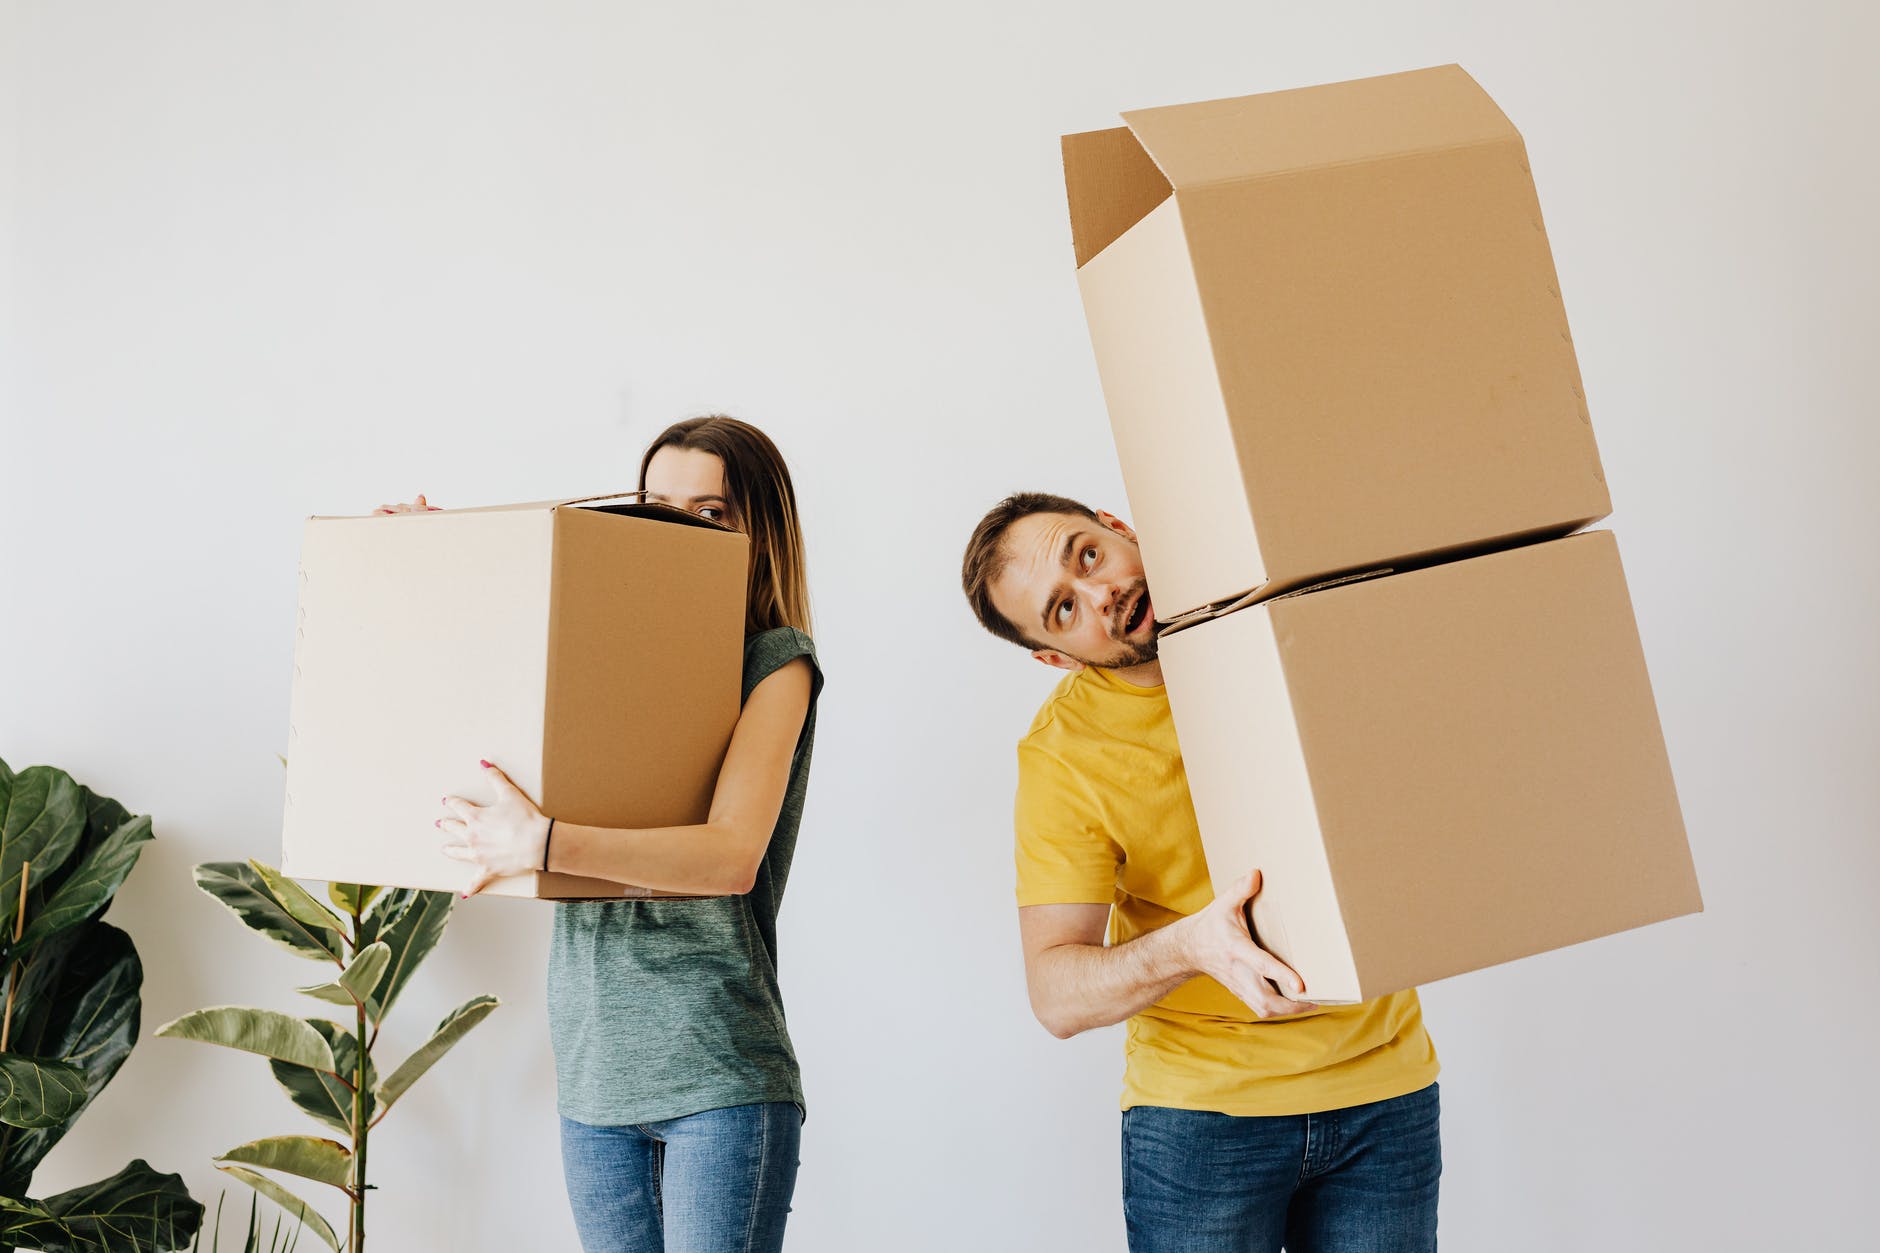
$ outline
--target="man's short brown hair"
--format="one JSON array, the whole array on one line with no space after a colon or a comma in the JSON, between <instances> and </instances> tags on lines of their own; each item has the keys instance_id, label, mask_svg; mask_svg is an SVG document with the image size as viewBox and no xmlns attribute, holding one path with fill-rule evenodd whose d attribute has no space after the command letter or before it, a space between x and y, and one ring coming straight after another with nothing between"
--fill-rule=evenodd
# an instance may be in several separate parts
<instances>
[{"instance_id":1,"label":"man's short brown hair","mask_svg":"<svg viewBox=\"0 0 1880 1253\"><path fill-rule=\"evenodd\" d=\"M990 510L974 529L965 551L962 568L962 588L980 624L996 636L1030 650L1043 647L1030 639L992 604L990 586L1010 559L1003 542L1010 527L1024 517L1045 513L1059 513L1096 520L1096 511L1077 501L1050 493L1022 492L1009 495Z\"/></svg>"}]
</instances>

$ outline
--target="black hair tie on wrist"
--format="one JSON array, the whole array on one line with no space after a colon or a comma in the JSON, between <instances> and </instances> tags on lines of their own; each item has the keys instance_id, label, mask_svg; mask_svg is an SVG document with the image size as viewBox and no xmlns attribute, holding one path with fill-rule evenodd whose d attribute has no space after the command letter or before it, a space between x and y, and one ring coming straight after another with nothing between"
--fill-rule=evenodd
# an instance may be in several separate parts
<instances>
[{"instance_id":1,"label":"black hair tie on wrist","mask_svg":"<svg viewBox=\"0 0 1880 1253\"><path fill-rule=\"evenodd\" d=\"M548 829L545 835L543 858L540 873L548 873L549 849L555 822L554 818L550 816Z\"/></svg>"}]
</instances>

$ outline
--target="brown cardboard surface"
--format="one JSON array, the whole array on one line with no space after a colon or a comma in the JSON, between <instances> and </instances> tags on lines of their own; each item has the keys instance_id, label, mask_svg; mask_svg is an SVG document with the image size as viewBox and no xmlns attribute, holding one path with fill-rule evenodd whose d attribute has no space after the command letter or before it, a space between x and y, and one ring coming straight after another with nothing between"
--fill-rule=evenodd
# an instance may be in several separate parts
<instances>
[{"instance_id":1,"label":"brown cardboard surface","mask_svg":"<svg viewBox=\"0 0 1880 1253\"><path fill-rule=\"evenodd\" d=\"M439 798L446 793L481 799L488 791L477 762L487 755L550 814L589 825L627 827L701 822L739 710L746 541L741 535L660 506L541 503L382 517L309 519L304 538L283 831L283 870L296 877L449 890L466 888L474 872L440 853ZM570 899L658 895L640 887L572 876L528 874L502 880L485 890L494 894Z\"/></svg>"},{"instance_id":2,"label":"brown cardboard surface","mask_svg":"<svg viewBox=\"0 0 1880 1253\"><path fill-rule=\"evenodd\" d=\"M1609 532L1591 532L1260 603L1166 634L1161 643L1162 664L1211 872L1217 891L1257 864L1266 875L1253 920L1262 942L1301 972L1309 995L1325 1001L1359 1000L1702 909L1699 893L1616 544Z\"/></svg>"},{"instance_id":3,"label":"brown cardboard surface","mask_svg":"<svg viewBox=\"0 0 1880 1253\"><path fill-rule=\"evenodd\" d=\"M1529 536L1564 534L1605 516L1610 506L1524 144L1498 108L1458 66L1124 115L1128 128L1066 137L1064 150L1080 284L1133 517L1162 620L1258 590L1274 594L1340 571L1411 561Z\"/></svg>"}]
</instances>

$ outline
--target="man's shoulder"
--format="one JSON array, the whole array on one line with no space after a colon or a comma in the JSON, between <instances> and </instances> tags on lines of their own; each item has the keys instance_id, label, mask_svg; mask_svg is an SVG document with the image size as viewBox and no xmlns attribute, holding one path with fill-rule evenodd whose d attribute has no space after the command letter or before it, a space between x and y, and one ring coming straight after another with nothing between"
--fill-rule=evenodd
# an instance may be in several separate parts
<instances>
[{"instance_id":1,"label":"man's shoulder","mask_svg":"<svg viewBox=\"0 0 1880 1253\"><path fill-rule=\"evenodd\" d=\"M1037 747L1052 745L1087 734L1089 727L1077 725L1086 721L1088 702L1082 672L1072 672L1058 681L1041 705L1020 743L1021 748L1028 746Z\"/></svg>"}]
</instances>

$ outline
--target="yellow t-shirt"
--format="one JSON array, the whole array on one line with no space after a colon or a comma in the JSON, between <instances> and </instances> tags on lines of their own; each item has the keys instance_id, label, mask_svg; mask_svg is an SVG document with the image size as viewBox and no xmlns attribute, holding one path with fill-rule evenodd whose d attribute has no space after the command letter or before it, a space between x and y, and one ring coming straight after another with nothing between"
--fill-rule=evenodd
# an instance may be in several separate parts
<instances>
[{"instance_id":1,"label":"yellow t-shirt","mask_svg":"<svg viewBox=\"0 0 1880 1253\"><path fill-rule=\"evenodd\" d=\"M1164 688L1134 686L1105 671L1087 667L1061 681L1019 745L1019 784L1015 809L1018 905L1083 903L1111 905L1108 943L1121 944L1200 910L1214 897ZM1144 1105L1215 1111L1233 1115L1284 1115L1317 1112L1406 1095L1433 1083L1439 1069L1414 990L1285 1018L1262 1020L1215 980L1198 976L1128 1021L1122 1108Z\"/></svg>"}]
</instances>

